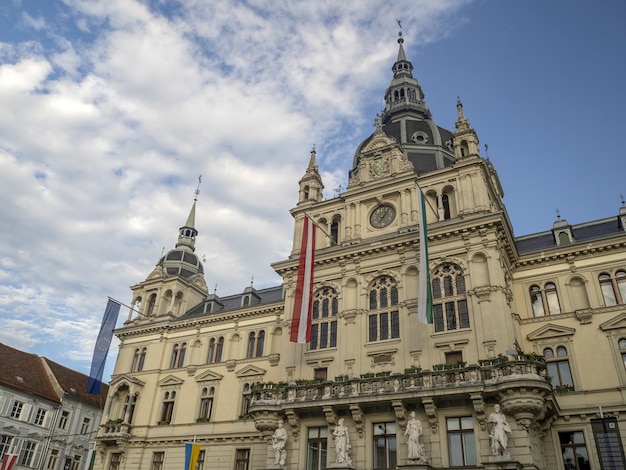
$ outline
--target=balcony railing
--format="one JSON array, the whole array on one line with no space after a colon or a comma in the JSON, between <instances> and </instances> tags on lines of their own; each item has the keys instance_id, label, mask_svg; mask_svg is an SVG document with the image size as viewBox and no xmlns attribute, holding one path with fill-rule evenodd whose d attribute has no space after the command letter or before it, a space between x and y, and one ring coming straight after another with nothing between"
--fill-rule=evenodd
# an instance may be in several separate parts
<instances>
[{"instance_id":1,"label":"balcony railing","mask_svg":"<svg viewBox=\"0 0 626 470\"><path fill-rule=\"evenodd\" d=\"M123 422L119 422L116 420L101 425L98 431L97 440L106 441L114 441L125 440L129 439L130 435L131 428L130 424Z\"/></svg>"},{"instance_id":2,"label":"balcony railing","mask_svg":"<svg viewBox=\"0 0 626 470\"><path fill-rule=\"evenodd\" d=\"M542 360L515 355L511 360L504 362L484 362L480 365L465 365L451 366L441 370L417 370L413 373L365 374L361 377L339 377L334 381L322 381L316 380L287 383L257 383L253 388L252 411L255 407L262 408L266 405L272 405L329 400L347 398L351 400L379 395L418 393L430 394L435 391L460 391L468 387L479 389L509 383L532 381L550 391L551 385L545 380L545 364Z\"/></svg>"}]
</instances>

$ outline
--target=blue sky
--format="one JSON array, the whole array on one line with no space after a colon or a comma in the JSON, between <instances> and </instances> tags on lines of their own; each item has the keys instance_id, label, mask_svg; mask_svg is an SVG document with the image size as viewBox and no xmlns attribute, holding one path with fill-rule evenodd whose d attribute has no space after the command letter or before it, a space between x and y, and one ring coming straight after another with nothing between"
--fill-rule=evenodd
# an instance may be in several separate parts
<instances>
[{"instance_id":1,"label":"blue sky","mask_svg":"<svg viewBox=\"0 0 626 470\"><path fill-rule=\"evenodd\" d=\"M0 5L0 316L3 322L0 342L41 355L86 373L108 295L129 303L130 286L145 279L163 252L173 247L191 206L199 174L203 174L197 210L197 253L205 259L206 280L221 296L241 292L254 276L255 288L281 283L269 265L288 256L293 229L289 210L297 201L298 184L314 144L328 197L346 183L355 148L371 133L397 53L397 18L402 20L406 51L438 125L453 130L458 96L502 182L509 214L517 236L551 229L558 208L562 217L574 224L618 214L626 165L621 146L626 48L626 4L620 0L604 0L600 5L581 0L473 1L426 0L337 2L158 0L3 0Z\"/></svg>"}]
</instances>

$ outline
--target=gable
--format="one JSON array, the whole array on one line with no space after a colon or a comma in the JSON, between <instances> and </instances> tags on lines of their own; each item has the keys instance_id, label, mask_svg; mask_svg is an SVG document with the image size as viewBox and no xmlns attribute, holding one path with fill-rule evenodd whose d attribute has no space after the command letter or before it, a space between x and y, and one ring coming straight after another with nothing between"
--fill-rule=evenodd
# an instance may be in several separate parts
<instances>
[{"instance_id":1,"label":"gable","mask_svg":"<svg viewBox=\"0 0 626 470\"><path fill-rule=\"evenodd\" d=\"M527 338L532 341L562 337L567 336L571 336L577 331L573 328L550 323L528 334Z\"/></svg>"},{"instance_id":2,"label":"gable","mask_svg":"<svg viewBox=\"0 0 626 470\"><path fill-rule=\"evenodd\" d=\"M621 313L615 317L601 324L600 328L604 331L619 329L626 329L626 313Z\"/></svg>"},{"instance_id":3,"label":"gable","mask_svg":"<svg viewBox=\"0 0 626 470\"><path fill-rule=\"evenodd\" d=\"M146 383L134 377L126 374L124 374L117 377L110 382L109 386L114 389L115 388L126 383L129 385L132 384L138 385L139 387L143 387Z\"/></svg>"},{"instance_id":4,"label":"gable","mask_svg":"<svg viewBox=\"0 0 626 470\"><path fill-rule=\"evenodd\" d=\"M218 381L220 381L223 377L223 375L214 372L210 370L207 371L197 376L196 379L197 382Z\"/></svg>"},{"instance_id":5,"label":"gable","mask_svg":"<svg viewBox=\"0 0 626 470\"><path fill-rule=\"evenodd\" d=\"M261 376L265 374L266 370L252 365L248 365L235 373L238 378L243 378Z\"/></svg>"},{"instance_id":6,"label":"gable","mask_svg":"<svg viewBox=\"0 0 626 470\"><path fill-rule=\"evenodd\" d=\"M185 381L173 375L169 375L163 379L158 382L157 381L157 385L162 386L167 386L182 385Z\"/></svg>"}]
</instances>

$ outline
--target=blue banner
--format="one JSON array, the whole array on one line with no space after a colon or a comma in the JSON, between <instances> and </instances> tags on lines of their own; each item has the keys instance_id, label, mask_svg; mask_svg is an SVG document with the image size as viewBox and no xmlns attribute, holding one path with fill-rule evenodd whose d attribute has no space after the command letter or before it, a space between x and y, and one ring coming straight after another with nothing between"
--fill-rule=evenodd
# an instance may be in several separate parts
<instances>
[{"instance_id":1,"label":"blue banner","mask_svg":"<svg viewBox=\"0 0 626 470\"><path fill-rule=\"evenodd\" d=\"M185 465L184 470L195 470L197 463L200 450L200 444L192 443L185 443Z\"/></svg>"},{"instance_id":2,"label":"blue banner","mask_svg":"<svg viewBox=\"0 0 626 470\"><path fill-rule=\"evenodd\" d=\"M101 390L103 373L106 360L121 305L115 301L109 298L104 315L100 331L95 345L90 374L87 389L87 393L94 394L100 394Z\"/></svg>"}]
</instances>

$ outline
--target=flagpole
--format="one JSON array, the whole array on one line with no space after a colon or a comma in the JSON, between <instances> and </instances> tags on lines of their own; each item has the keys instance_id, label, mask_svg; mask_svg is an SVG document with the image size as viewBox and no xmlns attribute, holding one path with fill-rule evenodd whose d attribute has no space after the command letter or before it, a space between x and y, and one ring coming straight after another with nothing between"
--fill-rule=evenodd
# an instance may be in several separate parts
<instances>
[{"instance_id":1,"label":"flagpole","mask_svg":"<svg viewBox=\"0 0 626 470\"><path fill-rule=\"evenodd\" d=\"M323 229L318 225L317 221L314 220L312 216L311 216L305 211L303 211L304 215L308 217L310 220L314 221L316 228L318 229L332 242L336 243L337 241Z\"/></svg>"}]
</instances>

